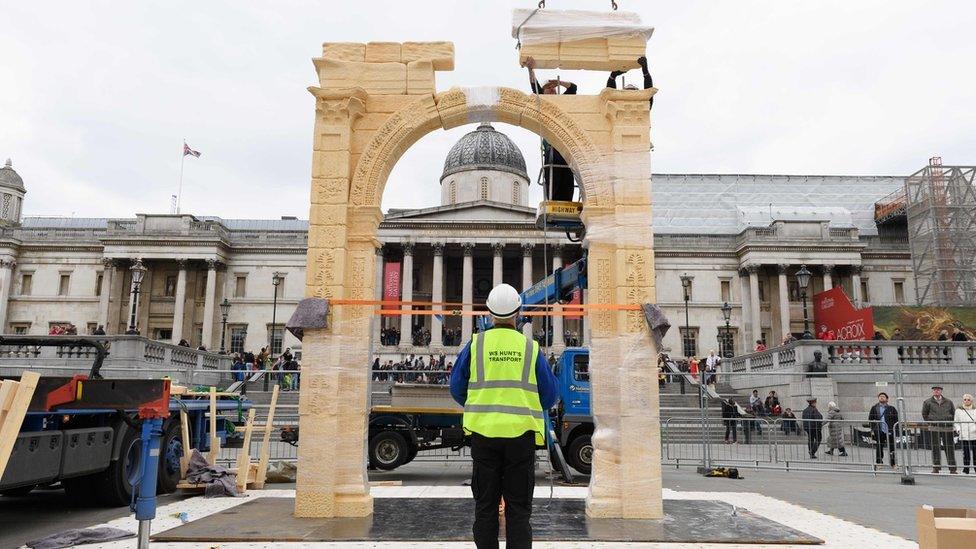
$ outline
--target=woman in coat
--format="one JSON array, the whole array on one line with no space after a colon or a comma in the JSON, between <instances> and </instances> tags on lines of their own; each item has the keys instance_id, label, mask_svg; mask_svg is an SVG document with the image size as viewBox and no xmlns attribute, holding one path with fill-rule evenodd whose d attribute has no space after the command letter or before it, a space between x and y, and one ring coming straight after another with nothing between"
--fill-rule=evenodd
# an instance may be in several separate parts
<instances>
[{"instance_id":1,"label":"woman in coat","mask_svg":"<svg viewBox=\"0 0 976 549\"><path fill-rule=\"evenodd\" d=\"M845 457L848 455L844 446L843 433L843 417L836 403L831 401L828 405L827 419L828 431L827 444L828 448L826 455L832 455L835 448L839 450L838 456Z\"/></svg>"},{"instance_id":2,"label":"woman in coat","mask_svg":"<svg viewBox=\"0 0 976 549\"><path fill-rule=\"evenodd\" d=\"M958 432L963 451L963 474L970 474L970 466L973 466L973 472L976 473L976 406L973 401L973 395L969 394L964 394L962 398L962 404L955 409L954 416L954 428Z\"/></svg>"}]
</instances>

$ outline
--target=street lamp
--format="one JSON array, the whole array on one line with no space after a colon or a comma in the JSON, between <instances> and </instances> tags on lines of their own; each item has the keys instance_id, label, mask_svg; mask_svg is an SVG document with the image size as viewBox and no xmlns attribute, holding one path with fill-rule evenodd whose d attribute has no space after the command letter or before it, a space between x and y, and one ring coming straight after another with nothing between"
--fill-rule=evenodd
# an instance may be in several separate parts
<instances>
[{"instance_id":1,"label":"street lamp","mask_svg":"<svg viewBox=\"0 0 976 549\"><path fill-rule=\"evenodd\" d=\"M132 291L130 310L130 321L128 330L126 332L127 335L140 335L136 325L137 309L141 283L147 270L143 264L141 259L136 259L130 268L132 279Z\"/></svg>"},{"instance_id":2,"label":"street lamp","mask_svg":"<svg viewBox=\"0 0 976 549\"><path fill-rule=\"evenodd\" d=\"M273 285L273 306L272 323L269 338L269 344L268 351L271 358L272 362L275 360L274 345L274 339L276 331L276 311L278 292L278 288L284 279L284 273L278 272L277 271L273 273L272 281ZM267 372L264 376L264 391L268 391L269 382L268 380L269 376Z\"/></svg>"},{"instance_id":3,"label":"street lamp","mask_svg":"<svg viewBox=\"0 0 976 549\"><path fill-rule=\"evenodd\" d=\"M231 305L226 296L219 305L222 321L221 341L219 354L226 354L225 343L226 330L229 312Z\"/></svg>"},{"instance_id":4,"label":"street lamp","mask_svg":"<svg viewBox=\"0 0 976 549\"><path fill-rule=\"evenodd\" d=\"M813 336L809 329L809 325L807 305L807 292L812 275L805 265L801 265L800 269L795 275L797 280L799 289L801 296L803 309L804 329L803 339L813 339Z\"/></svg>"},{"instance_id":5,"label":"street lamp","mask_svg":"<svg viewBox=\"0 0 976 549\"><path fill-rule=\"evenodd\" d=\"M685 333L682 339L683 354L688 359L688 347L686 344L686 339L690 337L689 304L691 287L694 276L683 273L680 278L683 289L683 296L685 307L685 315L686 319L685 326Z\"/></svg>"},{"instance_id":6,"label":"street lamp","mask_svg":"<svg viewBox=\"0 0 976 549\"><path fill-rule=\"evenodd\" d=\"M726 301L721 308L725 323L725 347L726 349L725 358L731 358L735 355L732 349L732 342L730 326L730 320L732 312L732 306Z\"/></svg>"}]
</instances>

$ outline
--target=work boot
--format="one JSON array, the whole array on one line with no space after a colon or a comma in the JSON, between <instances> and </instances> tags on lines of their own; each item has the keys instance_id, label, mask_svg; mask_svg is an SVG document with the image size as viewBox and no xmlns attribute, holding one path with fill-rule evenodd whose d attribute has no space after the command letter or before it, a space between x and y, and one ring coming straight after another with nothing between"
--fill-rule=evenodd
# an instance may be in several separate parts
<instances>
[{"instance_id":1,"label":"work boot","mask_svg":"<svg viewBox=\"0 0 976 549\"><path fill-rule=\"evenodd\" d=\"M832 456L833 454L833 449L831 449L827 451L826 450L825 455L829 455Z\"/></svg>"},{"instance_id":2,"label":"work boot","mask_svg":"<svg viewBox=\"0 0 976 549\"><path fill-rule=\"evenodd\" d=\"M969 474L969 468L967 467L962 468L963 474Z\"/></svg>"},{"instance_id":3,"label":"work boot","mask_svg":"<svg viewBox=\"0 0 976 549\"><path fill-rule=\"evenodd\" d=\"M932 472L933 473L940 473L940 467L933 467Z\"/></svg>"}]
</instances>

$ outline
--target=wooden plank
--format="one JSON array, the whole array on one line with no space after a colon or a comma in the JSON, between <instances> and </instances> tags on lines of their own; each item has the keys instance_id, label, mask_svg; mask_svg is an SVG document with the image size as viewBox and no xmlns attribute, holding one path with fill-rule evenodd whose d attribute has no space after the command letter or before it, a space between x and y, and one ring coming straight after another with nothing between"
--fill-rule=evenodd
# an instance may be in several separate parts
<instances>
[{"instance_id":1,"label":"wooden plank","mask_svg":"<svg viewBox=\"0 0 976 549\"><path fill-rule=\"evenodd\" d=\"M19 384L17 381L9 380L4 380L0 385L0 427L2 427L6 416L16 394Z\"/></svg>"},{"instance_id":2,"label":"wooden plank","mask_svg":"<svg viewBox=\"0 0 976 549\"><path fill-rule=\"evenodd\" d=\"M251 407L248 414L243 441L243 445L238 454L237 461L237 488L239 493L244 493L246 490L250 466L250 446L255 414L255 410Z\"/></svg>"},{"instance_id":3,"label":"wooden plank","mask_svg":"<svg viewBox=\"0 0 976 549\"><path fill-rule=\"evenodd\" d=\"M402 480L384 480L382 481L370 481L369 483L371 487L380 486L402 486Z\"/></svg>"},{"instance_id":4,"label":"wooden plank","mask_svg":"<svg viewBox=\"0 0 976 549\"><path fill-rule=\"evenodd\" d=\"M2 477L28 408L39 379L39 374L32 372L26 371L22 374L16 393L0 426L0 479Z\"/></svg>"},{"instance_id":5,"label":"wooden plank","mask_svg":"<svg viewBox=\"0 0 976 549\"><path fill-rule=\"evenodd\" d=\"M265 484L269 458L270 446L270 437L272 429L274 416L277 404L279 393L279 386L275 385L271 399L265 424L262 429L263 435L261 449L260 449L255 486L256 489L263 489Z\"/></svg>"},{"instance_id":6,"label":"wooden plank","mask_svg":"<svg viewBox=\"0 0 976 549\"><path fill-rule=\"evenodd\" d=\"M180 461L181 475L181 479L186 478L190 457L192 453L192 449L190 445L189 433L188 416L186 411L182 409L180 411L181 433L181 439L183 447L183 454Z\"/></svg>"},{"instance_id":7,"label":"wooden plank","mask_svg":"<svg viewBox=\"0 0 976 549\"><path fill-rule=\"evenodd\" d=\"M220 440L217 434L217 408L216 404L217 400L216 391L216 387L211 387L209 394L210 403L209 410L210 416L209 420L210 444L210 450L208 454L208 461L211 465L215 465L220 451Z\"/></svg>"}]
</instances>

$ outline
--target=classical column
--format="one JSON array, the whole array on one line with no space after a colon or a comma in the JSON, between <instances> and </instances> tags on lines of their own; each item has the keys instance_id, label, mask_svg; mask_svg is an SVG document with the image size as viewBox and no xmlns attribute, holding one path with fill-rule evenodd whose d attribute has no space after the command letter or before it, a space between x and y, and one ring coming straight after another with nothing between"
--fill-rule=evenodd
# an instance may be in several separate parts
<instances>
[{"instance_id":1,"label":"classical column","mask_svg":"<svg viewBox=\"0 0 976 549\"><path fill-rule=\"evenodd\" d=\"M204 312L202 322L202 339L201 343L207 350L211 350L213 346L213 339L214 317L216 302L216 291L217 261L214 259L206 259L207 271Z\"/></svg>"},{"instance_id":2,"label":"classical column","mask_svg":"<svg viewBox=\"0 0 976 549\"><path fill-rule=\"evenodd\" d=\"M492 287L494 288L503 282L503 253L505 245L502 243L496 243L492 245L493 256Z\"/></svg>"},{"instance_id":3,"label":"classical column","mask_svg":"<svg viewBox=\"0 0 976 549\"><path fill-rule=\"evenodd\" d=\"M412 301L413 297L413 243L403 243L403 260L401 280L402 288L401 297L402 301ZM411 321L413 317L409 314L403 314L401 317L401 325L400 329L401 335L400 343L405 344L412 345L412 326ZM406 311L410 311L412 306L403 305L400 310Z\"/></svg>"},{"instance_id":4,"label":"classical column","mask_svg":"<svg viewBox=\"0 0 976 549\"><path fill-rule=\"evenodd\" d=\"M178 344L183 337L183 333L185 310L186 293L187 263L187 259L177 259L178 273L175 295L174 310L171 343Z\"/></svg>"},{"instance_id":5,"label":"classical column","mask_svg":"<svg viewBox=\"0 0 976 549\"><path fill-rule=\"evenodd\" d=\"M474 243L466 242L462 244L463 257L462 278L462 295L463 311L471 311L473 298L473 253ZM462 345L471 339L472 332L472 321L473 317L465 314L462 318Z\"/></svg>"},{"instance_id":6,"label":"classical column","mask_svg":"<svg viewBox=\"0 0 976 549\"><path fill-rule=\"evenodd\" d=\"M7 333L7 318L9 301L11 290L11 285L13 269L17 263L12 259L4 259L0 261L0 333Z\"/></svg>"},{"instance_id":7,"label":"classical column","mask_svg":"<svg viewBox=\"0 0 976 549\"><path fill-rule=\"evenodd\" d=\"M383 293L384 273L384 251L382 246L375 248L374 289L374 299L378 300L382 300ZM385 317L382 315L373 315L372 332L373 330L373 345L377 346L381 344L381 335L383 327L383 321Z\"/></svg>"},{"instance_id":8,"label":"classical column","mask_svg":"<svg viewBox=\"0 0 976 549\"><path fill-rule=\"evenodd\" d=\"M742 348L746 352L753 348L755 338L753 337L751 323L751 309L750 305L751 299L751 294L749 286L748 271L744 268L740 268L738 271L741 293L741 324L740 336L742 343Z\"/></svg>"},{"instance_id":9,"label":"classical column","mask_svg":"<svg viewBox=\"0 0 976 549\"><path fill-rule=\"evenodd\" d=\"M432 301L436 303L444 301L443 290L443 260L444 244L437 242L432 244L433 252L432 285ZM443 344L442 335L442 321L435 316L431 316L431 346L440 346ZM443 309L444 305L433 305L431 309Z\"/></svg>"},{"instance_id":10,"label":"classical column","mask_svg":"<svg viewBox=\"0 0 976 549\"><path fill-rule=\"evenodd\" d=\"M790 305L788 289L787 274L788 265L782 264L777 266L778 276L779 298L781 340L786 338L790 331Z\"/></svg>"},{"instance_id":11,"label":"classical column","mask_svg":"<svg viewBox=\"0 0 976 549\"><path fill-rule=\"evenodd\" d=\"M823 268L823 283L824 291L828 290L832 288L832 272L834 268L834 265L825 264L822 268Z\"/></svg>"},{"instance_id":12,"label":"classical column","mask_svg":"<svg viewBox=\"0 0 976 549\"><path fill-rule=\"evenodd\" d=\"M564 345L564 332L563 317L558 315L550 316L553 332L552 343L558 347ZM564 248L561 244L556 244L552 246L553 257L552 255L552 268L553 272L563 267L562 253ZM561 312L561 308L556 307L554 312Z\"/></svg>"},{"instance_id":13,"label":"classical column","mask_svg":"<svg viewBox=\"0 0 976 549\"><path fill-rule=\"evenodd\" d=\"M750 304L751 322L753 342L747 349L752 348L756 340L761 339L761 313L758 275L759 265L753 264L745 266L749 274L750 298Z\"/></svg>"},{"instance_id":14,"label":"classical column","mask_svg":"<svg viewBox=\"0 0 976 549\"><path fill-rule=\"evenodd\" d=\"M533 258L534 244L530 243L522 243L523 256L522 269L522 291L526 291L532 286L533 282L532 262ZM532 323L527 322L523 327L523 333L527 338L532 338Z\"/></svg>"},{"instance_id":15,"label":"classical column","mask_svg":"<svg viewBox=\"0 0 976 549\"><path fill-rule=\"evenodd\" d=\"M116 260L109 258L103 258L102 261L103 266L102 279L100 287L98 324L102 326L107 334L115 332L110 327L109 319L110 311L110 300L112 292L112 287L113 277L116 267Z\"/></svg>"},{"instance_id":16,"label":"classical column","mask_svg":"<svg viewBox=\"0 0 976 549\"><path fill-rule=\"evenodd\" d=\"M864 298L862 294L861 283L861 279L862 265L851 265L852 289L855 306L860 307L862 304Z\"/></svg>"}]
</instances>

